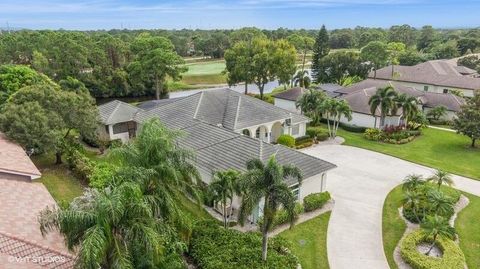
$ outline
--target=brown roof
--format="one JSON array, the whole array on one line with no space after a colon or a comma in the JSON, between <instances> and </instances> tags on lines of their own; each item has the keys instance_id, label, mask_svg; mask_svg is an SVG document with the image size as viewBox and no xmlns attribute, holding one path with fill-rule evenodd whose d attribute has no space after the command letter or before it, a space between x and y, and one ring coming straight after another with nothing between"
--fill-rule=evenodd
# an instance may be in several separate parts
<instances>
[{"instance_id":1,"label":"brown roof","mask_svg":"<svg viewBox=\"0 0 480 269\"><path fill-rule=\"evenodd\" d=\"M286 100L293 101L297 101L300 96L306 91L304 88L299 87L295 87L290 89L273 95L273 97Z\"/></svg>"},{"instance_id":2,"label":"brown roof","mask_svg":"<svg viewBox=\"0 0 480 269\"><path fill-rule=\"evenodd\" d=\"M393 81L387 81L368 79L342 89L338 91L336 91L345 94L340 97L348 102L352 110L357 113L370 114L370 107L368 104L370 97L375 94L378 88L392 85L397 92L407 94L407 95L417 97L423 106L429 107L444 106L451 111L457 112L461 110L461 106L465 103L464 99L449 93L448 94L427 92L423 92L411 87L407 87ZM379 117L380 114L379 109L376 113ZM400 109L397 113L401 113Z\"/></svg>"},{"instance_id":3,"label":"brown roof","mask_svg":"<svg viewBox=\"0 0 480 269\"><path fill-rule=\"evenodd\" d=\"M406 66L394 65L394 75L392 78L392 66L387 66L376 71L376 79L389 80L393 80L426 84L449 87L475 90L480 88L480 78L476 78L468 76L472 70L463 67L460 68L449 61L443 60L434 60L414 65L416 66ZM374 77L374 72L370 72L369 77ZM463 75L465 71L467 75Z\"/></svg>"},{"instance_id":4,"label":"brown roof","mask_svg":"<svg viewBox=\"0 0 480 269\"><path fill-rule=\"evenodd\" d=\"M40 178L41 174L22 148L18 145L8 140L4 134L0 132L0 173L4 173L18 175L23 175L28 176L32 179Z\"/></svg>"}]
</instances>

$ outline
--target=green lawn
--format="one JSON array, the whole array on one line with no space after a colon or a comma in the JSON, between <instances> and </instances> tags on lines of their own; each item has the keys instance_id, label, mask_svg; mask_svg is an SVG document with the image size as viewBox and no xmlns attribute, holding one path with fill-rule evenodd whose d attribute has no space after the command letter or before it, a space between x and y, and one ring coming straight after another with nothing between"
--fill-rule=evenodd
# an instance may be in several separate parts
<instances>
[{"instance_id":1,"label":"green lawn","mask_svg":"<svg viewBox=\"0 0 480 269\"><path fill-rule=\"evenodd\" d=\"M465 255L468 267L471 268L480 268L480 236L480 222L477 220L480 215L480 197L466 193L462 193L470 199L470 204L460 212L455 223L455 228L460 239L460 246ZM398 209L402 204L403 193L400 185L395 188L390 192L385 201L383 211L383 221L382 225L383 243L384 251L391 269L398 269L393 258L393 253L396 246L405 232L406 226L402 218L399 216ZM456 191L455 189L447 187L442 187L443 191L450 192Z\"/></svg>"},{"instance_id":2,"label":"green lawn","mask_svg":"<svg viewBox=\"0 0 480 269\"><path fill-rule=\"evenodd\" d=\"M75 198L82 195L84 186L74 176L65 164L61 165L54 165L55 160L53 153L48 155L33 156L32 160L42 173L42 177L38 182L43 183L57 203L61 206L65 206Z\"/></svg>"},{"instance_id":3,"label":"green lawn","mask_svg":"<svg viewBox=\"0 0 480 269\"><path fill-rule=\"evenodd\" d=\"M328 212L303 223L297 225L292 228L281 233L279 235L291 242L292 246L292 251L300 260L303 269L329 269L326 244L327 244L327 230L331 212Z\"/></svg>"},{"instance_id":4,"label":"green lawn","mask_svg":"<svg viewBox=\"0 0 480 269\"><path fill-rule=\"evenodd\" d=\"M467 137L451 132L429 128L423 129L423 135L411 142L406 144L400 145L389 144L366 140L361 133L354 133L343 130L338 130L338 135L346 139L345 145L353 146L367 149L387 154L410 161L431 167L448 171L448 172L476 179L480 179L480 148L473 149L469 147L471 141Z\"/></svg>"},{"instance_id":5,"label":"green lawn","mask_svg":"<svg viewBox=\"0 0 480 269\"><path fill-rule=\"evenodd\" d=\"M202 220L215 220L215 218L209 214L206 210L202 208L202 206L197 204L193 202L182 194L177 195L177 203L180 207L180 208L189 218L190 219L195 221Z\"/></svg>"},{"instance_id":6,"label":"green lawn","mask_svg":"<svg viewBox=\"0 0 480 269\"><path fill-rule=\"evenodd\" d=\"M183 75L205 75L218 74L223 73L221 72L225 70L225 61L221 60L217 60L219 61L212 61L198 62L184 65L188 67L188 71Z\"/></svg>"}]
</instances>

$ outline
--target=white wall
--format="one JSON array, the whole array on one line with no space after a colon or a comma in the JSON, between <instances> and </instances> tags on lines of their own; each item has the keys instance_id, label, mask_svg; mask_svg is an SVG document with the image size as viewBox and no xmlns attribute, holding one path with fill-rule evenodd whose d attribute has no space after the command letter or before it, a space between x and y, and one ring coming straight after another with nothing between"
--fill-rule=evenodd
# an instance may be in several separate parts
<instances>
[{"instance_id":1,"label":"white wall","mask_svg":"<svg viewBox=\"0 0 480 269\"><path fill-rule=\"evenodd\" d=\"M294 112L299 114L301 113L300 109L297 109L294 101L284 100L285 99L274 98L274 105L281 108Z\"/></svg>"},{"instance_id":2,"label":"white wall","mask_svg":"<svg viewBox=\"0 0 480 269\"><path fill-rule=\"evenodd\" d=\"M359 126L361 127L374 128L375 121L375 117L371 115L361 113L353 112L352 115L352 121L347 121L349 120L343 117L342 117L340 121L346 124ZM400 122L400 118L399 116L396 116L392 117L386 117L385 121L385 125L398 125ZM377 116L377 120L376 125L378 128L380 124L380 117Z\"/></svg>"},{"instance_id":3,"label":"white wall","mask_svg":"<svg viewBox=\"0 0 480 269\"><path fill-rule=\"evenodd\" d=\"M405 86L412 87L418 90L423 91L424 91L424 86L428 86L428 92L443 93L443 89L447 89L450 91L454 90L458 90L463 93L464 97L473 97L474 93L475 92L469 89L463 89L451 87L441 86L432 85L419 83L409 82L400 81L396 81L394 82Z\"/></svg>"},{"instance_id":4,"label":"white wall","mask_svg":"<svg viewBox=\"0 0 480 269\"><path fill-rule=\"evenodd\" d=\"M115 134L113 132L113 125L108 125L109 127L109 134L110 140L120 139L123 143L127 143L129 140L129 133L127 132Z\"/></svg>"},{"instance_id":5,"label":"white wall","mask_svg":"<svg viewBox=\"0 0 480 269\"><path fill-rule=\"evenodd\" d=\"M301 187L300 185L299 202L303 204L303 198L308 195L314 193L322 192L326 191L326 187L327 173L321 173L303 180Z\"/></svg>"},{"instance_id":6,"label":"white wall","mask_svg":"<svg viewBox=\"0 0 480 269\"><path fill-rule=\"evenodd\" d=\"M446 116L445 116L440 119L445 120L451 121L454 120L456 118L457 118L456 112L452 111L447 111ZM426 115L430 109L431 111L431 108L427 108L426 106L423 110L423 111Z\"/></svg>"}]
</instances>

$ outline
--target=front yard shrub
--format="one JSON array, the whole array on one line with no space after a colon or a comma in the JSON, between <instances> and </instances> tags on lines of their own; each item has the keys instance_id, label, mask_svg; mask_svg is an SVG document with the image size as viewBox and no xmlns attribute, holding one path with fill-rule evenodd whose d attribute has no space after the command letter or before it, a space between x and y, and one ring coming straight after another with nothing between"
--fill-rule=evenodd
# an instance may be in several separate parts
<instances>
[{"instance_id":1,"label":"front yard shrub","mask_svg":"<svg viewBox=\"0 0 480 269\"><path fill-rule=\"evenodd\" d=\"M280 209L275 216L275 217L273 221L272 228L274 228L280 225L288 223L288 216L285 210L281 209ZM302 213L305 211L303 205L299 203L297 203L296 202L294 212L295 210L295 219ZM258 219L258 223L259 227L263 224L263 218Z\"/></svg>"},{"instance_id":2,"label":"front yard shrub","mask_svg":"<svg viewBox=\"0 0 480 269\"><path fill-rule=\"evenodd\" d=\"M83 180L88 180L91 175L92 174L95 167L95 163L92 161L81 152L78 150L74 149L67 152L66 153L66 160L69 167L73 172L76 176Z\"/></svg>"},{"instance_id":3,"label":"front yard shrub","mask_svg":"<svg viewBox=\"0 0 480 269\"><path fill-rule=\"evenodd\" d=\"M367 128L365 127L358 126L354 125L352 125L344 123L340 123L340 125L338 125L344 129L344 130L356 133L364 133Z\"/></svg>"},{"instance_id":4,"label":"front yard shrub","mask_svg":"<svg viewBox=\"0 0 480 269\"><path fill-rule=\"evenodd\" d=\"M331 198L331 196L329 192L322 192L318 193L313 193L306 196L303 200L304 207L306 212L312 211L320 208L324 206Z\"/></svg>"},{"instance_id":5,"label":"front yard shrub","mask_svg":"<svg viewBox=\"0 0 480 269\"><path fill-rule=\"evenodd\" d=\"M93 188L103 189L103 188L108 186L115 174L117 170L117 167L109 163L103 162L95 165L91 174L89 178L89 186Z\"/></svg>"},{"instance_id":6,"label":"front yard shrub","mask_svg":"<svg viewBox=\"0 0 480 269\"><path fill-rule=\"evenodd\" d=\"M303 136L301 137L295 138L295 148L298 149L305 148L310 146L314 144L313 139L309 136Z\"/></svg>"},{"instance_id":7,"label":"front yard shrub","mask_svg":"<svg viewBox=\"0 0 480 269\"><path fill-rule=\"evenodd\" d=\"M261 260L262 238L260 234L251 232L243 233L239 231L231 229L225 229L214 222L210 221L208 222L200 222L195 225L190 243L189 253L198 268L207 269L214 269L221 268L228 269L251 268L274 269L278 268L283 269L296 269L299 262L297 257L290 253L288 242L280 238L269 238L267 262L265 263Z\"/></svg>"},{"instance_id":8,"label":"front yard shrub","mask_svg":"<svg viewBox=\"0 0 480 269\"><path fill-rule=\"evenodd\" d=\"M380 141L382 138L382 131L378 129L374 128L367 128L364 133L364 137L369 140L376 141Z\"/></svg>"},{"instance_id":9,"label":"front yard shrub","mask_svg":"<svg viewBox=\"0 0 480 269\"><path fill-rule=\"evenodd\" d=\"M326 140L327 137L328 139L328 130L325 129L321 127L308 127L306 130L306 134L312 138L315 139L315 138L320 141ZM324 137L326 138L322 140L322 137Z\"/></svg>"},{"instance_id":10,"label":"front yard shrub","mask_svg":"<svg viewBox=\"0 0 480 269\"><path fill-rule=\"evenodd\" d=\"M459 246L452 240L440 237L437 241L436 245L443 252L443 256L439 258L426 256L425 254L418 251L416 246L422 243L431 243L433 239L427 238L423 231L418 230L409 234L401 241L400 250L402 258L414 269L465 269L465 257Z\"/></svg>"},{"instance_id":11,"label":"front yard shrub","mask_svg":"<svg viewBox=\"0 0 480 269\"><path fill-rule=\"evenodd\" d=\"M291 148L295 147L295 139L294 137L287 134L283 134L279 136L277 140L277 143Z\"/></svg>"}]
</instances>

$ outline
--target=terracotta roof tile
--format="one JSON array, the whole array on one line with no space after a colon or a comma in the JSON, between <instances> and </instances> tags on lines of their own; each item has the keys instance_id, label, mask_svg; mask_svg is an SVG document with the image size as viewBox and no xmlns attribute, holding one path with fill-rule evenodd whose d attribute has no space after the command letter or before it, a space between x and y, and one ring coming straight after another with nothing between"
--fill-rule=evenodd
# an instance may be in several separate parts
<instances>
[{"instance_id":1,"label":"terracotta roof tile","mask_svg":"<svg viewBox=\"0 0 480 269\"><path fill-rule=\"evenodd\" d=\"M0 172L8 173L18 175L16 174L26 175L33 179L37 178L41 176L41 174L30 159L26 154L24 150L18 145L8 140L4 134L0 132Z\"/></svg>"}]
</instances>

